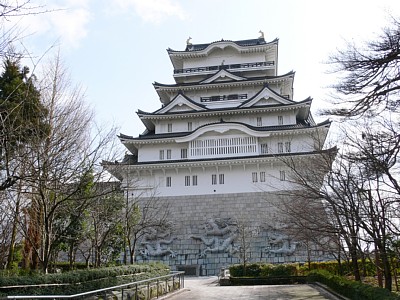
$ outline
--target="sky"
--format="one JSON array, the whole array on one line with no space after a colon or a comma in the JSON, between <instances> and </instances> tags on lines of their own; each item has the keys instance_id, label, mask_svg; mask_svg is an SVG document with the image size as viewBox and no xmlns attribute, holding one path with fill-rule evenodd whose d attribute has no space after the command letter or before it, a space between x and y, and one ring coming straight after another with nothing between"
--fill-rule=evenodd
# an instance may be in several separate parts
<instances>
[{"instance_id":1,"label":"sky","mask_svg":"<svg viewBox=\"0 0 400 300\"><path fill-rule=\"evenodd\" d=\"M296 72L294 84L294 101L300 101L310 96L314 99L312 109L317 121L322 121L326 118L318 115L318 110L326 104L325 100L329 98L329 85L335 81L335 75L327 74L329 67L326 63L330 55L343 48L346 41L359 42L372 39L380 33L381 29L389 24L391 16L400 17L400 1L392 0L345 0L328 1L316 0L112 0L31 0L31 4L41 5L50 12L11 20L23 29L24 37L19 43L28 50L36 61L43 56L51 58L58 50L73 82L82 86L85 91L85 100L94 110L98 124L118 126L123 134L137 136L145 130L136 114L137 110L152 112L162 107L152 82L173 83L173 68L165 49L184 50L189 35L192 43L207 43L220 40L239 40L257 38L261 29L267 42L279 38L278 74L284 74L292 70Z\"/></svg>"}]
</instances>

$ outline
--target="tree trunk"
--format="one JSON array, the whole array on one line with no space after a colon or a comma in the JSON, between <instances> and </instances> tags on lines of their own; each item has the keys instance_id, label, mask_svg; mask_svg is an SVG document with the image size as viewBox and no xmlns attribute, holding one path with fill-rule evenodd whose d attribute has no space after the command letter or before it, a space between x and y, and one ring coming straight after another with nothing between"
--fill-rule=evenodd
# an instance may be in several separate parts
<instances>
[{"instance_id":1,"label":"tree trunk","mask_svg":"<svg viewBox=\"0 0 400 300\"><path fill-rule=\"evenodd\" d=\"M13 263L15 248L15 244L17 232L17 228L19 219L20 209L20 199L18 195L14 214L14 218L13 222L12 233L11 237L9 250L7 262L7 269L12 269L13 265L12 263Z\"/></svg>"}]
</instances>

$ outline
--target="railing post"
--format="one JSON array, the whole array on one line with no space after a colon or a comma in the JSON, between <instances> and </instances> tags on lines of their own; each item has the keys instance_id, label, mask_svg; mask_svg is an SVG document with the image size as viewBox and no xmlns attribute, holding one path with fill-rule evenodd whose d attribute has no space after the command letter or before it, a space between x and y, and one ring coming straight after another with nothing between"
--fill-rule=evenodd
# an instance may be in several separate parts
<instances>
[{"instance_id":1,"label":"railing post","mask_svg":"<svg viewBox=\"0 0 400 300\"><path fill-rule=\"evenodd\" d=\"M159 296L159 281L157 278L157 299Z\"/></svg>"}]
</instances>

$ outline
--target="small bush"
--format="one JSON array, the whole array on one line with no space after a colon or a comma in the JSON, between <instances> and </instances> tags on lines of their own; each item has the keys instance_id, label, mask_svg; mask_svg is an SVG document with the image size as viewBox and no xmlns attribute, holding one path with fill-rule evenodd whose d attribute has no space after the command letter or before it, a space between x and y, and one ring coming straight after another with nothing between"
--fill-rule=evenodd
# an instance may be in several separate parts
<instances>
[{"instance_id":1,"label":"small bush","mask_svg":"<svg viewBox=\"0 0 400 300\"><path fill-rule=\"evenodd\" d=\"M79 270L57 274L33 274L30 276L18 276L0 277L0 296L28 294L29 295L44 295L49 294L53 295L62 294L74 294L88 291L127 283L145 279L169 274L169 268L163 264L159 263L152 263L150 264L140 264L107 268L83 270ZM45 286L48 284L60 284L55 286ZM28 286L22 287L13 288L12 286Z\"/></svg>"},{"instance_id":2,"label":"small bush","mask_svg":"<svg viewBox=\"0 0 400 300\"><path fill-rule=\"evenodd\" d=\"M246 266L246 272L244 272L244 265L234 265L229 268L231 277L236 277L281 277L294 276L298 275L298 265L296 264L251 264Z\"/></svg>"},{"instance_id":3,"label":"small bush","mask_svg":"<svg viewBox=\"0 0 400 300\"><path fill-rule=\"evenodd\" d=\"M372 286L358 282L352 281L340 276L335 275L323 270L318 271L313 271L309 273L308 278L308 282L319 282L327 286L338 293L350 299L357 300L399 300L400 296L396 295L385 289Z\"/></svg>"}]
</instances>

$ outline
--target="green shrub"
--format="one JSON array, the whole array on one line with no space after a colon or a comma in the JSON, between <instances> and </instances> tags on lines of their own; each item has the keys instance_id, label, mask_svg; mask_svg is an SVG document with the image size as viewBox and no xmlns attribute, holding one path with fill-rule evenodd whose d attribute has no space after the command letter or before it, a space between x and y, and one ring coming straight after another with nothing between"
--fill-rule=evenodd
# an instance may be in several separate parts
<instances>
[{"instance_id":1,"label":"green shrub","mask_svg":"<svg viewBox=\"0 0 400 300\"><path fill-rule=\"evenodd\" d=\"M107 268L83 270L79 270L57 274L33 274L30 276L4 276L0 277L0 296L28 294L35 295L41 294L44 295L49 294L53 295L62 294L74 294L88 291L127 283L145 279L169 274L169 269L166 265L159 263L153 263L149 264L140 264ZM26 285L29 287L6 288L10 286L21 286ZM60 284L57 286L42 286L47 284ZM39 289L38 285L41 285Z\"/></svg>"},{"instance_id":2,"label":"green shrub","mask_svg":"<svg viewBox=\"0 0 400 300\"><path fill-rule=\"evenodd\" d=\"M308 278L308 282L319 282L327 286L333 290L346 297L350 299L357 300L399 300L400 296L396 295L385 289L371 286L366 284L349 280L343 277L338 276L330 273L324 270L317 271L313 271L309 273Z\"/></svg>"},{"instance_id":3,"label":"green shrub","mask_svg":"<svg viewBox=\"0 0 400 300\"><path fill-rule=\"evenodd\" d=\"M234 265L229 268L231 277L236 277L281 277L294 276L298 275L298 265L296 264L249 264L246 268L246 272L244 272L244 265Z\"/></svg>"}]
</instances>

